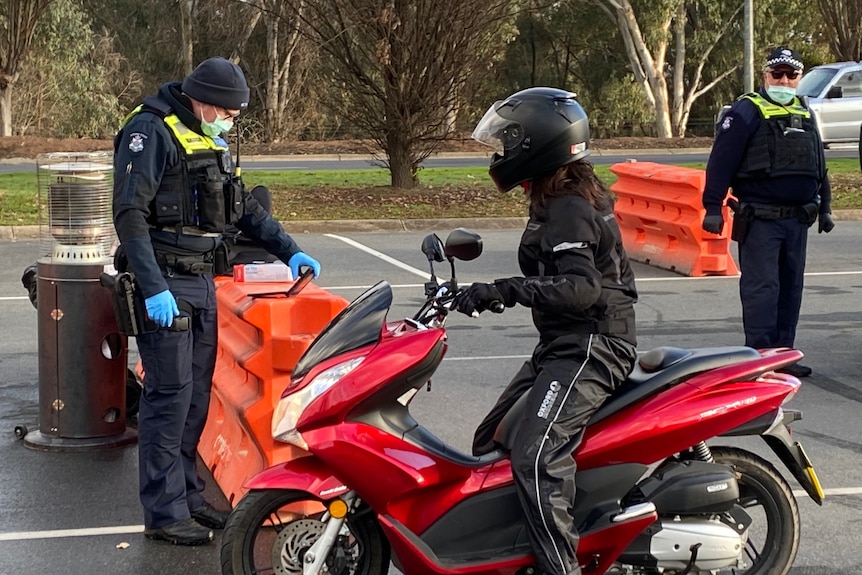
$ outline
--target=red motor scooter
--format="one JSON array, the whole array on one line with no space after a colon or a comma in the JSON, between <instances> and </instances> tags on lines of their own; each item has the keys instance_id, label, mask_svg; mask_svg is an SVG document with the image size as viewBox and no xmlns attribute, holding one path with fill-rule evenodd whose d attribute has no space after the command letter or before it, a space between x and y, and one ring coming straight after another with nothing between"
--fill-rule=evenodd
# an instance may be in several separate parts
<instances>
[{"instance_id":1,"label":"red motor scooter","mask_svg":"<svg viewBox=\"0 0 862 575\"><path fill-rule=\"evenodd\" d=\"M536 572L505 448L478 458L462 453L443 442L414 420L407 408L412 396L427 383L447 350L445 319L457 290L453 259L470 260L481 254L481 238L463 228L450 233L445 245L432 233L422 244L433 270L424 305L414 318L387 322L393 292L385 281L373 286L335 317L300 359L273 415L273 437L308 451L306 456L266 469L247 482L248 492L233 509L222 539L221 559L224 574L380 575L388 572L391 560L406 575L528 575ZM745 347L686 349L665 347L646 352L624 386L593 416L578 454L577 491L573 514L581 537L577 554L584 573L785 575L790 569L800 541L799 511L790 486L774 466L757 455L735 447L709 447L705 441L721 436L760 435L814 501L821 503L824 494L801 444L792 440L786 425L802 415L781 408L799 390L799 380L773 370L800 360L802 353L793 349L757 350ZM432 262L446 260L452 265L452 279L437 285ZM497 440L504 446L519 407L517 403L497 429Z\"/></svg>"}]
</instances>

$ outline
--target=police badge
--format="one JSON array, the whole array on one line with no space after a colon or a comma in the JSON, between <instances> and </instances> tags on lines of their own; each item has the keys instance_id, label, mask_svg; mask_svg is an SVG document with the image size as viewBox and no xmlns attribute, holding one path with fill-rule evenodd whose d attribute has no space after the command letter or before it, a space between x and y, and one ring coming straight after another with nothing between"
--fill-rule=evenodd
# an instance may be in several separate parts
<instances>
[{"instance_id":1,"label":"police badge","mask_svg":"<svg viewBox=\"0 0 862 575\"><path fill-rule=\"evenodd\" d=\"M130 133L130 138L129 149L134 153L139 153L144 149L144 145L147 135L142 133L136 132L131 134Z\"/></svg>"}]
</instances>

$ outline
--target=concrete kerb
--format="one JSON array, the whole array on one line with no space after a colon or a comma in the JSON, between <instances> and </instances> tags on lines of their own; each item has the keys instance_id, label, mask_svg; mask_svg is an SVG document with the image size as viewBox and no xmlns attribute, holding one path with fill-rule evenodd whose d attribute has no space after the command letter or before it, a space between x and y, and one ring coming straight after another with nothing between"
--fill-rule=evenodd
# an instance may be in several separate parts
<instances>
[{"instance_id":1,"label":"concrete kerb","mask_svg":"<svg viewBox=\"0 0 862 575\"><path fill-rule=\"evenodd\" d=\"M285 227L289 234L374 232L438 232L461 227L478 230L511 229L522 229L527 223L527 217L481 217L483 218L423 219L408 220L402 219L370 220L298 220L285 222ZM31 226L0 226L0 241L18 241L40 239L39 225ZM862 209L835 210L832 217L837 221L862 221Z\"/></svg>"}]
</instances>

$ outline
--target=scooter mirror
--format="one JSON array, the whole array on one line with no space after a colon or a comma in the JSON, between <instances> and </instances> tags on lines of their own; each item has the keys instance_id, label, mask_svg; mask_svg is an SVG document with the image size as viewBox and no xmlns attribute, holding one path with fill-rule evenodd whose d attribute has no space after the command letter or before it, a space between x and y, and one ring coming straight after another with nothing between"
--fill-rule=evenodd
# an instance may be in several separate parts
<instances>
[{"instance_id":1,"label":"scooter mirror","mask_svg":"<svg viewBox=\"0 0 862 575\"><path fill-rule=\"evenodd\" d=\"M481 237L476 233L464 228L457 228L448 235L444 248L445 254L449 259L453 258L467 261L475 259L481 255L483 246Z\"/></svg>"},{"instance_id":2,"label":"scooter mirror","mask_svg":"<svg viewBox=\"0 0 862 575\"><path fill-rule=\"evenodd\" d=\"M432 233L426 236L423 240L421 248L422 252L429 261L442 262L444 261L444 249L442 241L437 235Z\"/></svg>"}]
</instances>

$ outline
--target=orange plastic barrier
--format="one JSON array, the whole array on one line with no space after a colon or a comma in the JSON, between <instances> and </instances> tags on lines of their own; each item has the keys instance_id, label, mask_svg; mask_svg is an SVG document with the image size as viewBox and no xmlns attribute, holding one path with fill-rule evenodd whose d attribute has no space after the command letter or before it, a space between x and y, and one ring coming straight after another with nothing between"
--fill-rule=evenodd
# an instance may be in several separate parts
<instances>
[{"instance_id":1,"label":"orange plastic barrier","mask_svg":"<svg viewBox=\"0 0 862 575\"><path fill-rule=\"evenodd\" d=\"M216 278L219 324L219 343L208 420L199 445L199 453L229 501L234 505L245 492L241 485L252 475L276 463L300 456L305 453L291 446L274 441L271 436L271 416L283 390L289 382L292 369L314 338L348 302L310 283L300 294L290 297L250 297L250 294L286 290L292 283L236 283L230 278Z\"/></svg>"},{"instance_id":2,"label":"orange plastic barrier","mask_svg":"<svg viewBox=\"0 0 862 575\"><path fill-rule=\"evenodd\" d=\"M719 275L738 275L738 268L729 251L730 237L730 211L723 206L724 228L719 236L703 231L701 227L705 211L702 205L702 194L705 182L705 171L648 162L627 162L612 165L610 169L619 178L611 187L617 197L614 212L620 228L625 249L632 260L642 262L690 276Z\"/></svg>"}]
</instances>

